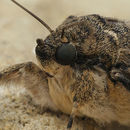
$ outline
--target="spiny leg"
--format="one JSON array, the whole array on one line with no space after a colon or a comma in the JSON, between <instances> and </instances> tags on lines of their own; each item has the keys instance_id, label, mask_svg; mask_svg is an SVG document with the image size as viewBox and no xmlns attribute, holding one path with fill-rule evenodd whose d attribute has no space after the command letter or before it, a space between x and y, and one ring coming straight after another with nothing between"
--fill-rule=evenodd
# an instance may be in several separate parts
<instances>
[{"instance_id":1,"label":"spiny leg","mask_svg":"<svg viewBox=\"0 0 130 130\"><path fill-rule=\"evenodd\" d=\"M35 64L31 62L27 62L25 63L17 64L7 68L0 72L0 85L5 84L5 85L9 85L11 83L20 85L24 87L28 90L29 93L32 97L36 104L38 104L42 107L48 108L52 110L56 110L56 108L52 101L50 95L49 96L48 80L47 82L48 75L43 71Z\"/></svg>"},{"instance_id":2,"label":"spiny leg","mask_svg":"<svg viewBox=\"0 0 130 130\"><path fill-rule=\"evenodd\" d=\"M75 116L76 116L78 108L78 104L79 103L75 102L74 101L71 113L69 119L67 126L67 130L71 130Z\"/></svg>"}]
</instances>

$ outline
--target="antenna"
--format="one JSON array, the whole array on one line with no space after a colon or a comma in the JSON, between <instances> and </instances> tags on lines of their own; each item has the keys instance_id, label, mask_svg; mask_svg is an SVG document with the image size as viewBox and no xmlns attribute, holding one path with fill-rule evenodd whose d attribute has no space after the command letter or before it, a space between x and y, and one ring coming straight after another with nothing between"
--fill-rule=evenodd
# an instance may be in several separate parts
<instances>
[{"instance_id":1,"label":"antenna","mask_svg":"<svg viewBox=\"0 0 130 130\"><path fill-rule=\"evenodd\" d=\"M27 9L20 4L14 0L10 0L21 8L32 16L37 20L45 27L49 30L50 33L54 32L53 31L46 23L37 16Z\"/></svg>"}]
</instances>

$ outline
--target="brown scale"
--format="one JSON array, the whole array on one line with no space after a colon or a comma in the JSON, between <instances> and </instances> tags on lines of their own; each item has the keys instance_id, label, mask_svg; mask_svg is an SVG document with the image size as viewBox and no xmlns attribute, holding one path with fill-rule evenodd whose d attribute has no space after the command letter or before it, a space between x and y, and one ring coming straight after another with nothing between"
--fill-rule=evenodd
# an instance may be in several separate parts
<instances>
[{"instance_id":1,"label":"brown scale","mask_svg":"<svg viewBox=\"0 0 130 130\"><path fill-rule=\"evenodd\" d=\"M99 122L104 123L109 123L113 121L116 121L124 125L130 126L130 94L129 90L130 82L130 49L130 28L122 21L115 19L104 17L97 15L91 15L83 16L79 17L73 16L68 17L55 31L50 28L46 23L26 9L21 5L14 0L12 1L34 17L41 23L49 30L50 34L45 40L37 39L36 53L36 57L38 61L38 66L32 62L28 62L20 64L14 65L0 72L0 84L5 84L9 85L11 83L17 84L22 86L27 89L30 95L35 102L45 109L49 109L53 111L61 111L71 116L68 122L67 129L71 129L73 120L77 116L83 117L81 116L89 117Z\"/></svg>"}]
</instances>

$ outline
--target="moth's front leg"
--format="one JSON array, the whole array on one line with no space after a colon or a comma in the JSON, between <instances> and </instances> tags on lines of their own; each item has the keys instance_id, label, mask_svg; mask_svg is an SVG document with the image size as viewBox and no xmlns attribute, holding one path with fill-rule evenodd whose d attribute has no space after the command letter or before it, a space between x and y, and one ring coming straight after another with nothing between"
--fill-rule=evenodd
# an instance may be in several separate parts
<instances>
[{"instance_id":1,"label":"moth's front leg","mask_svg":"<svg viewBox=\"0 0 130 130\"><path fill-rule=\"evenodd\" d=\"M0 85L5 84L5 85L9 85L10 83L17 84L26 88L29 92L29 93L32 97L35 102L45 108L48 108L52 110L56 110L56 108L52 101L50 96L49 94L48 79L47 81L48 76L45 72L40 69L37 65L31 62L27 62L25 63L17 64L7 68L0 72Z\"/></svg>"}]
</instances>

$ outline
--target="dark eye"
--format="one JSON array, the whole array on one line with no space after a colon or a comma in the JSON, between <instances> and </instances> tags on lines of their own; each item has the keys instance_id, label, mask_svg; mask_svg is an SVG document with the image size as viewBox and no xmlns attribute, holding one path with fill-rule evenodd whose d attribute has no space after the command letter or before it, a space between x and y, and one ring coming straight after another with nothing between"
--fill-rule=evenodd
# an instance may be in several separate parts
<instances>
[{"instance_id":1,"label":"dark eye","mask_svg":"<svg viewBox=\"0 0 130 130\"><path fill-rule=\"evenodd\" d=\"M71 64L75 61L76 57L76 49L72 44L66 43L64 44L63 44L57 48L55 56L58 63L62 64L63 65L67 65Z\"/></svg>"}]
</instances>

